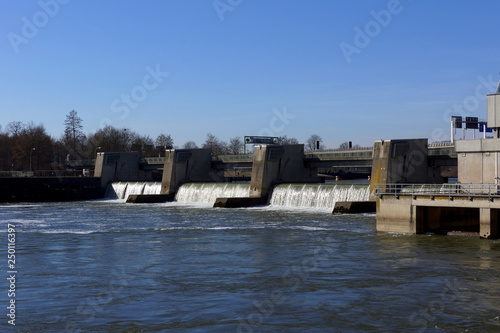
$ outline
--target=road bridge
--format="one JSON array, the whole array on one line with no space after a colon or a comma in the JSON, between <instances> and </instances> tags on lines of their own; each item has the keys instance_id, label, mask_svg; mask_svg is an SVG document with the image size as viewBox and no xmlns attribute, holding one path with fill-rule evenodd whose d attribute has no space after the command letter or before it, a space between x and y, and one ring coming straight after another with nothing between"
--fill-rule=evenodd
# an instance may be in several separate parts
<instances>
[{"instance_id":1,"label":"road bridge","mask_svg":"<svg viewBox=\"0 0 500 333\"><path fill-rule=\"evenodd\" d=\"M373 155L373 147L364 147L360 148L323 150L305 152L305 166L309 168L317 168L319 174L346 177L360 177L365 178L371 174ZM212 156L212 168L217 171L220 177L237 180L240 179L249 179L252 171L253 154L241 154L237 155L216 155ZM428 146L428 156L429 166L435 168L439 168L443 176L447 178L453 178L457 177L457 155L454 145L450 142L445 142L441 143L430 143ZM140 159L140 168L145 171L161 174L164 165L165 157L149 157ZM67 169L88 169L93 170L95 165L95 160L77 160L67 162L63 165Z\"/></svg>"}]
</instances>

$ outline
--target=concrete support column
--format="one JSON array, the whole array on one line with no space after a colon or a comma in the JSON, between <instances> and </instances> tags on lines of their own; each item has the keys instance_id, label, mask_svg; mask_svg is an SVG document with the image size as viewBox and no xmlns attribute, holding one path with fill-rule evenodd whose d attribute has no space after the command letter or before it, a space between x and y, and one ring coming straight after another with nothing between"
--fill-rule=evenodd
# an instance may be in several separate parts
<instances>
[{"instance_id":1,"label":"concrete support column","mask_svg":"<svg viewBox=\"0 0 500 333\"><path fill-rule=\"evenodd\" d=\"M290 182L297 182L318 183L322 180L317 176L317 170L313 168L306 168L305 164L304 149L304 144L299 145L286 145L282 146L270 145L259 145L254 147L252 173L250 191L250 197L257 198L267 197L270 193L274 184Z\"/></svg>"},{"instance_id":2,"label":"concrete support column","mask_svg":"<svg viewBox=\"0 0 500 333\"><path fill-rule=\"evenodd\" d=\"M140 176L139 163L140 157L138 152L101 152L97 154L94 176L100 178L101 178L101 185L104 190L108 184L114 181L134 181L143 180Z\"/></svg>"},{"instance_id":3,"label":"concrete support column","mask_svg":"<svg viewBox=\"0 0 500 333\"><path fill-rule=\"evenodd\" d=\"M428 166L428 139L408 139L406 140L381 140L374 143L371 180L370 187L370 200L375 200L373 191L378 184L383 185L391 183L427 183L442 182L442 178L433 172Z\"/></svg>"},{"instance_id":4,"label":"concrete support column","mask_svg":"<svg viewBox=\"0 0 500 333\"><path fill-rule=\"evenodd\" d=\"M215 181L211 177L211 153L210 149L185 149L177 150L173 149L171 150L166 150L164 168L163 172L161 194L174 195L183 182L206 182Z\"/></svg>"},{"instance_id":5,"label":"concrete support column","mask_svg":"<svg viewBox=\"0 0 500 333\"><path fill-rule=\"evenodd\" d=\"M499 209L484 208L480 208L480 229L479 234L481 238L490 239L497 239L499 236Z\"/></svg>"}]
</instances>

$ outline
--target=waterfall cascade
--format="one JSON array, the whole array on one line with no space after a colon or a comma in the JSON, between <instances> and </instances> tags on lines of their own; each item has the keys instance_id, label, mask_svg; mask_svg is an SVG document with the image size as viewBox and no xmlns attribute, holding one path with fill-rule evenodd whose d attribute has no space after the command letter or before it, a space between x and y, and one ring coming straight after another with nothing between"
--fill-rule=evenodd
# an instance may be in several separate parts
<instances>
[{"instance_id":1,"label":"waterfall cascade","mask_svg":"<svg viewBox=\"0 0 500 333\"><path fill-rule=\"evenodd\" d=\"M281 207L297 207L327 209L333 209L336 202L343 201L367 201L369 198L369 185L346 185L324 184L281 184L274 187L269 202L270 206ZM228 197L248 197L250 192L250 185L241 183L186 183L179 188L176 197L176 201L183 203L208 204L213 204L217 198ZM132 194L160 194L161 188L161 182L115 182L107 186L106 198L111 199L125 199Z\"/></svg>"},{"instance_id":2,"label":"waterfall cascade","mask_svg":"<svg viewBox=\"0 0 500 333\"><path fill-rule=\"evenodd\" d=\"M217 198L226 197L248 197L250 190L250 184L230 183L188 183L181 186L178 191L176 197L176 201L183 203L212 204L214 204Z\"/></svg>"},{"instance_id":3,"label":"waterfall cascade","mask_svg":"<svg viewBox=\"0 0 500 333\"><path fill-rule=\"evenodd\" d=\"M324 184L280 184L275 187L271 195L270 206L293 207L318 208L325 209L333 209L336 202L345 201L365 201L369 200L369 185L346 185Z\"/></svg>"},{"instance_id":4,"label":"waterfall cascade","mask_svg":"<svg viewBox=\"0 0 500 333\"><path fill-rule=\"evenodd\" d=\"M131 194L160 194L161 188L161 182L115 182L107 186L105 197L109 199L126 199Z\"/></svg>"}]
</instances>

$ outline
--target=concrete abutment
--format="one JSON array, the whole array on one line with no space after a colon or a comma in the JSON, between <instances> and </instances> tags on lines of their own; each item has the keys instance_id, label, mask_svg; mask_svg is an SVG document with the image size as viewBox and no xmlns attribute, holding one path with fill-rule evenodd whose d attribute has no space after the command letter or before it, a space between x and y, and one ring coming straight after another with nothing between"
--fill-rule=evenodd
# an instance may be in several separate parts
<instances>
[{"instance_id":1,"label":"concrete abutment","mask_svg":"<svg viewBox=\"0 0 500 333\"><path fill-rule=\"evenodd\" d=\"M416 234L432 233L437 234L471 234L488 239L499 239L499 222L500 202L499 198L493 201L488 198L476 198L472 201L467 197L457 197L452 200L448 197L441 197L401 195L385 195L377 199L377 231Z\"/></svg>"}]
</instances>

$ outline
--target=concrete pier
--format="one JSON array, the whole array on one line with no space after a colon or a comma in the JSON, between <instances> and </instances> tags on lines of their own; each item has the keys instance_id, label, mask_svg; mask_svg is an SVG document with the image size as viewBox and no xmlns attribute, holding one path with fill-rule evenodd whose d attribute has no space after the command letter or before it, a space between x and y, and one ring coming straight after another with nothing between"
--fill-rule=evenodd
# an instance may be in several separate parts
<instances>
[{"instance_id":1,"label":"concrete pier","mask_svg":"<svg viewBox=\"0 0 500 333\"><path fill-rule=\"evenodd\" d=\"M126 203L153 203L170 202L175 200L175 194L131 194L126 199Z\"/></svg>"},{"instance_id":2,"label":"concrete pier","mask_svg":"<svg viewBox=\"0 0 500 333\"><path fill-rule=\"evenodd\" d=\"M274 184L291 182L300 183L318 183L322 180L317 175L317 169L311 168L306 168L304 154L304 145L296 145L274 146L260 145L254 147L254 152L250 192L250 197L264 197L269 195Z\"/></svg>"},{"instance_id":3,"label":"concrete pier","mask_svg":"<svg viewBox=\"0 0 500 333\"><path fill-rule=\"evenodd\" d=\"M240 208L260 206L266 205L268 201L268 197L233 197L231 198L217 198L213 206L215 208Z\"/></svg>"},{"instance_id":4,"label":"concrete pier","mask_svg":"<svg viewBox=\"0 0 500 333\"><path fill-rule=\"evenodd\" d=\"M371 197L374 201L373 191L376 186L380 184L399 183L442 183L443 179L441 176L441 169L430 165L428 159L428 139L400 139L398 140L380 140L375 142L373 155L371 181L370 189Z\"/></svg>"},{"instance_id":5,"label":"concrete pier","mask_svg":"<svg viewBox=\"0 0 500 333\"><path fill-rule=\"evenodd\" d=\"M457 184L437 184L433 185L401 184L406 182L425 183L435 178L434 170L427 168L413 168L408 178L403 171L408 167L397 168L396 177L384 176L391 174L389 165L395 162L389 159L397 157L399 149L395 147L389 150L381 148L385 141L375 143L374 164L372 171L373 193L377 199L377 231L389 232L420 233L432 232L446 234L450 232L475 233L482 238L499 238L500 226L500 174L499 170L500 136L500 83L495 94L487 95L487 127L492 129L493 138L455 141L455 150L457 154L457 168L458 180ZM478 128L478 118L465 118L465 128L474 130ZM452 120L452 131L455 127L457 118L462 128L462 117L454 116ZM381 160L375 167L376 156ZM408 160L406 153L404 161ZM418 144L414 150L418 151Z\"/></svg>"},{"instance_id":6,"label":"concrete pier","mask_svg":"<svg viewBox=\"0 0 500 333\"><path fill-rule=\"evenodd\" d=\"M332 214L349 214L370 213L376 213L376 201L345 201L343 202L336 202Z\"/></svg>"},{"instance_id":7,"label":"concrete pier","mask_svg":"<svg viewBox=\"0 0 500 333\"><path fill-rule=\"evenodd\" d=\"M217 198L214 207L224 207L228 208L243 207L247 207L267 204L268 198L274 185L281 183L293 182L300 183L317 183L321 181L321 178L317 176L317 169L313 168L308 168L305 166L304 149L304 145L286 145L282 146L274 145L256 145L254 148L249 198Z\"/></svg>"},{"instance_id":8,"label":"concrete pier","mask_svg":"<svg viewBox=\"0 0 500 333\"><path fill-rule=\"evenodd\" d=\"M152 180L150 174L146 173L139 168L140 157L139 152L98 152L97 156L94 176L101 179L101 186L104 190L109 183L117 181L148 181Z\"/></svg>"},{"instance_id":9,"label":"concrete pier","mask_svg":"<svg viewBox=\"0 0 500 333\"><path fill-rule=\"evenodd\" d=\"M186 182L212 182L217 180L212 176L211 163L211 153L210 149L173 149L171 150L166 150L162 182L161 194L175 194L180 186Z\"/></svg>"},{"instance_id":10,"label":"concrete pier","mask_svg":"<svg viewBox=\"0 0 500 333\"><path fill-rule=\"evenodd\" d=\"M376 227L377 231L419 234L427 233L446 234L451 232L474 233L483 238L500 238L499 229L500 195L493 193L486 195L486 187L476 187L476 191L469 185L465 187L450 185L441 187L441 189L433 189L402 192L393 188L385 187L377 189L378 196L377 201L377 222Z\"/></svg>"},{"instance_id":11,"label":"concrete pier","mask_svg":"<svg viewBox=\"0 0 500 333\"><path fill-rule=\"evenodd\" d=\"M181 185L186 182L206 182L215 181L211 165L211 153L210 149L170 149L165 152L164 166L163 170L161 190L160 194L153 194L131 195L126 199L126 203L154 203L174 201L176 193Z\"/></svg>"}]
</instances>

